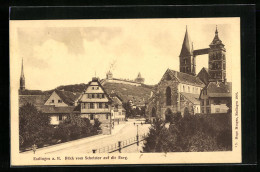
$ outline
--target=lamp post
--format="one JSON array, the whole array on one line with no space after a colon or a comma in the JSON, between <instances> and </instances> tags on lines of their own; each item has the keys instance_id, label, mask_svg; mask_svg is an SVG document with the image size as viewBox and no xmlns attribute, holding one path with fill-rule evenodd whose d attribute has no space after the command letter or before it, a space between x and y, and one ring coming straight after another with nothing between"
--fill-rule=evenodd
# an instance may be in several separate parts
<instances>
[{"instance_id":1,"label":"lamp post","mask_svg":"<svg viewBox=\"0 0 260 172\"><path fill-rule=\"evenodd\" d=\"M137 141L137 146L139 146L139 141L138 128L138 124L137 127L137 137L136 135Z\"/></svg>"}]
</instances>

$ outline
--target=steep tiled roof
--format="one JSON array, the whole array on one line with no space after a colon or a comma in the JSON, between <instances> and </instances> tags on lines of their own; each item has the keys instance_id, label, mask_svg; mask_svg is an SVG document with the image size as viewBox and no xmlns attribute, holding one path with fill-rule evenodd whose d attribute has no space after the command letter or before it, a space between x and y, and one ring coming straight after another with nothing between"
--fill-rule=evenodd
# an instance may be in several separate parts
<instances>
[{"instance_id":1,"label":"steep tiled roof","mask_svg":"<svg viewBox=\"0 0 260 172\"><path fill-rule=\"evenodd\" d=\"M196 94L181 92L183 93L179 93L181 94L191 102L194 104L200 104L199 95L200 94Z\"/></svg>"},{"instance_id":2,"label":"steep tiled roof","mask_svg":"<svg viewBox=\"0 0 260 172\"><path fill-rule=\"evenodd\" d=\"M110 97L112 100L112 105L122 105L122 103L118 97L116 96L112 96Z\"/></svg>"},{"instance_id":3,"label":"steep tiled roof","mask_svg":"<svg viewBox=\"0 0 260 172\"><path fill-rule=\"evenodd\" d=\"M50 95L20 95L19 98L19 107L20 107L28 103L29 103L35 106L39 106L44 105L45 101L46 102Z\"/></svg>"},{"instance_id":4,"label":"steep tiled roof","mask_svg":"<svg viewBox=\"0 0 260 172\"><path fill-rule=\"evenodd\" d=\"M67 91L55 90L55 91L58 95L65 103L69 105L73 105L76 100L78 99L81 94L82 93L76 93Z\"/></svg>"},{"instance_id":5,"label":"steep tiled roof","mask_svg":"<svg viewBox=\"0 0 260 172\"><path fill-rule=\"evenodd\" d=\"M232 84L231 82L227 82L225 85L223 82L210 82L207 87L206 90L207 88L207 95L210 97L232 97Z\"/></svg>"},{"instance_id":6,"label":"steep tiled roof","mask_svg":"<svg viewBox=\"0 0 260 172\"><path fill-rule=\"evenodd\" d=\"M192 55L191 52L189 38L187 28L186 29L185 36L183 42L181 51L180 56L184 57L182 56L188 56Z\"/></svg>"},{"instance_id":7,"label":"steep tiled roof","mask_svg":"<svg viewBox=\"0 0 260 172\"><path fill-rule=\"evenodd\" d=\"M65 114L69 113L73 113L77 112L74 110L76 110L75 108L77 107L73 106L61 107L57 107L50 105L45 105L37 107L37 109L44 113L48 114L52 114L67 113Z\"/></svg>"},{"instance_id":8,"label":"steep tiled roof","mask_svg":"<svg viewBox=\"0 0 260 172\"><path fill-rule=\"evenodd\" d=\"M174 70L170 70L179 81L180 82L186 84L194 85L197 86L204 87L205 85L198 77L190 75L191 74L181 73L183 72L178 72Z\"/></svg>"}]
</instances>

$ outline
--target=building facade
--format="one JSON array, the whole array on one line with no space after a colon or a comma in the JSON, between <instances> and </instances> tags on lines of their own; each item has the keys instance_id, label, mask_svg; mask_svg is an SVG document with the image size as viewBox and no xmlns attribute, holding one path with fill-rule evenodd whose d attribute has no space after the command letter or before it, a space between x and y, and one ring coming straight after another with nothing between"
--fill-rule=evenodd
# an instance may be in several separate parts
<instances>
[{"instance_id":1,"label":"building facade","mask_svg":"<svg viewBox=\"0 0 260 172\"><path fill-rule=\"evenodd\" d=\"M111 107L112 101L111 99L104 89L99 80L99 79L94 77L89 83L86 89L79 100L78 100L80 107L80 114L82 118L88 118L92 124L93 122L94 124L94 119L98 119L101 123L101 126L103 134L111 134L111 125L112 121L111 114Z\"/></svg>"},{"instance_id":2,"label":"building facade","mask_svg":"<svg viewBox=\"0 0 260 172\"><path fill-rule=\"evenodd\" d=\"M200 95L201 109L201 113L205 114L224 113L228 113L231 107L232 103L232 84L229 82L220 82L216 81L218 82L210 82L202 91Z\"/></svg>"},{"instance_id":3,"label":"building facade","mask_svg":"<svg viewBox=\"0 0 260 172\"><path fill-rule=\"evenodd\" d=\"M204 88L204 84L198 77L190 75L185 73L179 72L173 70L167 69L161 80L153 93L153 94L148 103L147 108L147 112L150 118L150 119L159 118L166 119L175 113L179 112L183 115L187 113L191 114L200 113L200 103L199 99L200 91Z\"/></svg>"},{"instance_id":4,"label":"building facade","mask_svg":"<svg viewBox=\"0 0 260 172\"><path fill-rule=\"evenodd\" d=\"M112 99L111 110L111 115L112 121L114 125L122 123L124 123L126 119L126 112L124 108L123 107L123 102L121 98L117 95L115 93L111 93L110 95L111 101Z\"/></svg>"}]
</instances>

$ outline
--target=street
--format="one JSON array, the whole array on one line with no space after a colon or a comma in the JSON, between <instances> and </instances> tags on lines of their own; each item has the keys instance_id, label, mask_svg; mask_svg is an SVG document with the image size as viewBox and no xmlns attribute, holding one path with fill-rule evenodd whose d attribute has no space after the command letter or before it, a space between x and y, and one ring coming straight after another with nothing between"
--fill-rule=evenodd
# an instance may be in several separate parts
<instances>
[{"instance_id":1,"label":"street","mask_svg":"<svg viewBox=\"0 0 260 172\"><path fill-rule=\"evenodd\" d=\"M44 154L66 154L70 155L72 153L92 153L92 149L97 149L118 143L118 141L121 141L136 137L137 133L137 124L138 126L138 135L147 134L149 131L150 124L145 124L141 125L141 122L133 119L129 120L123 124L115 125L115 129L112 130L112 135L105 135L93 136L93 137L76 140L69 143L64 143L57 145L55 145L37 150L36 150L35 154L39 153ZM128 147L127 152L137 152L136 148L129 148ZM29 152L24 152L24 154L33 153L32 151L27 151ZM122 150L123 153L126 150ZM145 122L143 121L142 121L143 124Z\"/></svg>"}]
</instances>

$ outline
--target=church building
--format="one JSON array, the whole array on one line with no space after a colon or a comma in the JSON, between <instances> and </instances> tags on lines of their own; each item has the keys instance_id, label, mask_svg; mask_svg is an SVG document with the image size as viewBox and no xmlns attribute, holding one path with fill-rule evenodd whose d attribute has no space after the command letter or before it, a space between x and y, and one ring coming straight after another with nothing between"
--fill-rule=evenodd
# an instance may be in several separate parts
<instances>
[{"instance_id":1,"label":"church building","mask_svg":"<svg viewBox=\"0 0 260 172\"><path fill-rule=\"evenodd\" d=\"M201 108L201 100L205 101L205 96L201 96L202 90L207 90L208 86L215 82L226 82L226 64L225 53L226 51L222 42L219 38L217 28L216 29L215 36L212 42L209 46L209 48L194 50L192 45L190 43L187 26L182 47L179 57L180 67L180 72L171 69L167 69L160 81L155 88L150 99L149 100L146 111L148 115L150 120L152 120L155 118L161 118L166 120L175 113L181 113L182 116L188 114L205 113L205 107ZM209 58L209 69L203 67L200 72L196 76L196 56L205 54L208 54ZM224 93L227 90L231 91L229 88L223 91ZM214 92L214 89L211 89L211 92ZM227 101L220 101L225 103ZM230 94L224 95L229 96ZM220 84L221 86L224 84ZM220 97L221 100L221 94Z\"/></svg>"}]
</instances>

